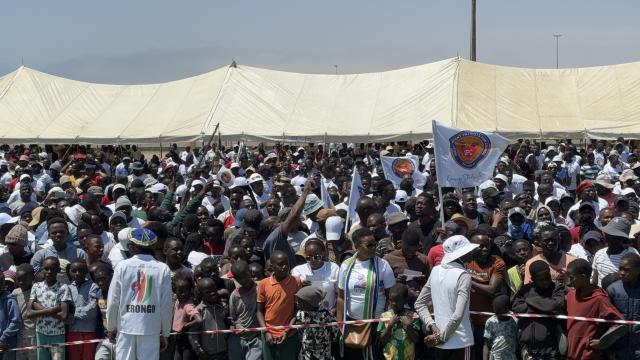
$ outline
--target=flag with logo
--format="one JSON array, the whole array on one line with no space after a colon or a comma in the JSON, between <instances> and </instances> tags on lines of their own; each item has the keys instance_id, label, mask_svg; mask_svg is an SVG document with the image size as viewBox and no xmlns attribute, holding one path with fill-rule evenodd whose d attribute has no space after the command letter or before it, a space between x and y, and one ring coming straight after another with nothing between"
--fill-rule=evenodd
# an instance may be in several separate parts
<instances>
[{"instance_id":1,"label":"flag with logo","mask_svg":"<svg viewBox=\"0 0 640 360\"><path fill-rule=\"evenodd\" d=\"M381 163L384 173L385 178L393 182L396 188L399 188L401 182L406 175L410 175L413 180L413 185L415 189L422 189L426 182L426 178L419 170L419 157L415 155L407 155L409 156L398 157L380 156Z\"/></svg>"},{"instance_id":2,"label":"flag with logo","mask_svg":"<svg viewBox=\"0 0 640 360\"><path fill-rule=\"evenodd\" d=\"M349 204L347 216L347 220L345 228L346 233L349 223L350 219L352 221L359 218L356 212L356 205L358 201L364 192L361 181L361 177L356 168L354 167L352 180L351 187L348 200Z\"/></svg>"},{"instance_id":3,"label":"flag with logo","mask_svg":"<svg viewBox=\"0 0 640 360\"><path fill-rule=\"evenodd\" d=\"M433 120L432 126L435 148L436 173L439 186L460 188L477 186L487 180L492 178L495 165L510 141L497 133L484 132L460 129L451 127Z\"/></svg>"}]
</instances>

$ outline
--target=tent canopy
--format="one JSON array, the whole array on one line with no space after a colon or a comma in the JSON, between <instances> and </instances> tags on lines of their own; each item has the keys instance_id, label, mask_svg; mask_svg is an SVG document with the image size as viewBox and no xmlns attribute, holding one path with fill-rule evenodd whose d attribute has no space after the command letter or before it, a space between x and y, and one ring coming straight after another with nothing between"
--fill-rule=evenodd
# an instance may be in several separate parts
<instances>
[{"instance_id":1,"label":"tent canopy","mask_svg":"<svg viewBox=\"0 0 640 360\"><path fill-rule=\"evenodd\" d=\"M515 68L485 64L455 58L423 65L378 73L338 75L299 74L244 66L222 68L197 76L159 84L137 85L111 85L82 82L59 77L22 67L0 78L0 142L79 143L113 144L193 141L209 137L218 123L223 139L326 142L363 142L409 140L420 140L431 136L431 120L435 119L461 128L499 132L507 137L579 137L614 138L621 135L640 139L640 62L610 66L556 70Z\"/></svg>"}]
</instances>

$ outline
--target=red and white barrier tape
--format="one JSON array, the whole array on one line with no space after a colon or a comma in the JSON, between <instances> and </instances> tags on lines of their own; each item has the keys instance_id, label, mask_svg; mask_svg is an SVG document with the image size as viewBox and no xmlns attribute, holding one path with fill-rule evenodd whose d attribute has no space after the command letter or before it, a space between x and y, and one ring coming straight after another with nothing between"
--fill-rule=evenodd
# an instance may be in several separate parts
<instances>
[{"instance_id":1,"label":"red and white barrier tape","mask_svg":"<svg viewBox=\"0 0 640 360\"><path fill-rule=\"evenodd\" d=\"M238 334L252 332L263 332L269 329L276 330L305 329L358 324L384 322L390 321L390 319L385 319L375 318L377 319L355 320L343 321L327 323L310 324L288 325L263 327L247 328L239 329L213 330L197 332L185 332L181 334ZM554 315L527 313L510 313L509 315L520 318L547 318L567 320L570 319L574 320L627 325L640 325L640 321L624 320L610 320L597 318L573 316L561 315ZM7 350L10 351L25 351L43 348L62 347L94 343L101 343L107 339L95 339L91 340L86 340L52 344L44 345L37 345ZM470 314L492 316L494 313L489 312L469 311ZM171 333L172 336L178 333Z\"/></svg>"}]
</instances>

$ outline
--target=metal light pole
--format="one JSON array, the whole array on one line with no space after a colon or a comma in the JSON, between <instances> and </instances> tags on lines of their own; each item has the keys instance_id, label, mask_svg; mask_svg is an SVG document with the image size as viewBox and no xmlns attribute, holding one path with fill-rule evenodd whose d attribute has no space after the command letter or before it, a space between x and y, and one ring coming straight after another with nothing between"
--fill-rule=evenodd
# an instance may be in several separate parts
<instances>
[{"instance_id":1,"label":"metal light pole","mask_svg":"<svg viewBox=\"0 0 640 360\"><path fill-rule=\"evenodd\" d=\"M338 65L334 65L335 71L336 76L338 73Z\"/></svg>"},{"instance_id":2,"label":"metal light pole","mask_svg":"<svg viewBox=\"0 0 640 360\"><path fill-rule=\"evenodd\" d=\"M559 38L563 35L561 34L553 34L554 38L555 36L556 44L556 69L560 68L559 67Z\"/></svg>"},{"instance_id":3,"label":"metal light pole","mask_svg":"<svg viewBox=\"0 0 640 360\"><path fill-rule=\"evenodd\" d=\"M470 60L472 61L476 61L476 0L471 0L471 28L470 51Z\"/></svg>"}]
</instances>

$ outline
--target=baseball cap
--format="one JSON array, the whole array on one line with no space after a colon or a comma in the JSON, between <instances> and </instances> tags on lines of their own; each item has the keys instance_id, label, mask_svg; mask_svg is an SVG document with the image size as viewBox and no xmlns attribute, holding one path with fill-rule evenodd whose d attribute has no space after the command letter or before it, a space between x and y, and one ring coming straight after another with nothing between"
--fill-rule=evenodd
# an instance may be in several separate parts
<instances>
[{"instance_id":1,"label":"baseball cap","mask_svg":"<svg viewBox=\"0 0 640 360\"><path fill-rule=\"evenodd\" d=\"M331 216L327 218L325 225L326 229L326 240L331 241L336 241L340 239L343 231L344 222L340 216Z\"/></svg>"},{"instance_id":2,"label":"baseball cap","mask_svg":"<svg viewBox=\"0 0 640 360\"><path fill-rule=\"evenodd\" d=\"M249 183L252 184L257 182L261 182L265 180L263 178L260 174L256 173L253 173L249 178Z\"/></svg>"},{"instance_id":3,"label":"baseball cap","mask_svg":"<svg viewBox=\"0 0 640 360\"><path fill-rule=\"evenodd\" d=\"M497 188L493 187L487 187L481 191L481 194L483 198L486 197L490 198L492 197L499 196L500 193L499 192Z\"/></svg>"},{"instance_id":4,"label":"baseball cap","mask_svg":"<svg viewBox=\"0 0 640 360\"><path fill-rule=\"evenodd\" d=\"M582 241L583 243L589 240L596 240L600 242L604 241L602 233L600 231L592 230L590 231L589 231L582 236Z\"/></svg>"},{"instance_id":5,"label":"baseball cap","mask_svg":"<svg viewBox=\"0 0 640 360\"><path fill-rule=\"evenodd\" d=\"M523 217L526 218L526 214L524 210L522 208L518 207L513 207L515 208L510 209L508 213L508 217L510 218L511 216L515 214L519 214Z\"/></svg>"},{"instance_id":6,"label":"baseball cap","mask_svg":"<svg viewBox=\"0 0 640 360\"><path fill-rule=\"evenodd\" d=\"M117 210L123 207L127 206L132 207L132 203L131 202L127 196L120 196L116 201L115 205L115 209Z\"/></svg>"},{"instance_id":7,"label":"baseball cap","mask_svg":"<svg viewBox=\"0 0 640 360\"><path fill-rule=\"evenodd\" d=\"M406 203L408 196L405 190L396 190L395 201L395 203Z\"/></svg>"},{"instance_id":8,"label":"baseball cap","mask_svg":"<svg viewBox=\"0 0 640 360\"><path fill-rule=\"evenodd\" d=\"M244 177L239 177L241 176L237 177L233 180L233 184L228 188L232 189L238 187L244 187L248 186L248 183L246 178Z\"/></svg>"},{"instance_id":9,"label":"baseball cap","mask_svg":"<svg viewBox=\"0 0 640 360\"><path fill-rule=\"evenodd\" d=\"M90 186L87 191L88 193L99 196L104 196L104 192L102 188L99 186Z\"/></svg>"},{"instance_id":10,"label":"baseball cap","mask_svg":"<svg viewBox=\"0 0 640 360\"><path fill-rule=\"evenodd\" d=\"M20 183L21 182L27 179L30 180L32 180L31 176L28 174L22 174L19 179Z\"/></svg>"}]
</instances>

